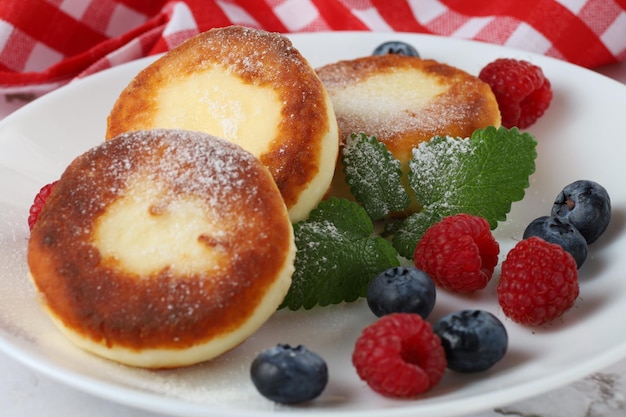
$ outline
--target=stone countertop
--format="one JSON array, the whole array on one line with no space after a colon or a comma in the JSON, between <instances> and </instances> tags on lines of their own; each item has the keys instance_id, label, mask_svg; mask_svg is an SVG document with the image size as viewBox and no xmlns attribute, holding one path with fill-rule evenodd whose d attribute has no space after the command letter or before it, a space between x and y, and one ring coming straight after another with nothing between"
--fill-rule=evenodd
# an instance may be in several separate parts
<instances>
[{"instance_id":1,"label":"stone countertop","mask_svg":"<svg viewBox=\"0 0 626 417\"><path fill-rule=\"evenodd\" d=\"M0 352L0 415L4 417L71 417L88 415L92 417L164 417L157 414L131 408L101 399L64 385L34 371ZM507 416L530 417L620 417L626 416L626 359L616 364L563 387L523 401L463 417L494 417ZM626 84L626 62L620 64L610 65L596 70L601 73Z\"/></svg>"}]
</instances>

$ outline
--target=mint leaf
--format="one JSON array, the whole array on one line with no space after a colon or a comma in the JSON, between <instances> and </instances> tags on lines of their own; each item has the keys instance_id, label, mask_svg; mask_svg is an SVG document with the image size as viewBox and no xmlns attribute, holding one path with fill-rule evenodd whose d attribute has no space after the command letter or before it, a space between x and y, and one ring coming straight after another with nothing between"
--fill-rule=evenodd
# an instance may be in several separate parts
<instances>
[{"instance_id":1,"label":"mint leaf","mask_svg":"<svg viewBox=\"0 0 626 417\"><path fill-rule=\"evenodd\" d=\"M372 136L352 134L342 149L342 160L346 177L346 182L350 187L352 193L361 204L371 219L375 221L384 218L392 211L403 211L409 206L409 196L401 182L402 173L400 163L387 149L385 145Z\"/></svg>"},{"instance_id":2,"label":"mint leaf","mask_svg":"<svg viewBox=\"0 0 626 417\"><path fill-rule=\"evenodd\" d=\"M394 246L404 257L410 252L428 226L428 222L435 222L444 217L460 213L465 213L484 217L494 230L499 220L504 222L513 202L522 200L529 183L528 178L535 170L536 149L537 141L531 134L521 132L516 128L509 129L503 128L489 127L475 131L469 139L442 137L435 137L413 150L413 158L410 162L409 182L423 208L418 218L408 218L403 226L395 233L400 235L394 237Z\"/></svg>"},{"instance_id":3,"label":"mint leaf","mask_svg":"<svg viewBox=\"0 0 626 417\"><path fill-rule=\"evenodd\" d=\"M497 222L505 220L512 203L522 199L529 184L528 178L535 170L536 147L537 143L534 137L528 133L521 133L516 127L512 129L490 127L475 131L469 139L442 137L436 137L414 149L413 158L409 163L410 168L409 181L423 207L444 217L460 213L472 214L486 218L492 228L497 227Z\"/></svg>"},{"instance_id":4,"label":"mint leaf","mask_svg":"<svg viewBox=\"0 0 626 417\"><path fill-rule=\"evenodd\" d=\"M292 284L280 308L295 310L302 308L310 309L317 305L322 306L344 302L350 302L364 296L370 281L379 273L388 268L399 265L398 253L387 240L373 234L374 230L373 225L367 214L360 205L345 199L331 198L320 203L307 220L294 224L295 241L297 249L295 264L296 269L292 278Z\"/></svg>"},{"instance_id":5,"label":"mint leaf","mask_svg":"<svg viewBox=\"0 0 626 417\"><path fill-rule=\"evenodd\" d=\"M438 214L426 209L413 214L405 219L400 227L393 233L392 242L394 247L400 255L408 259L413 259L415 248L417 244L427 229L432 225L440 221L443 218Z\"/></svg>"}]
</instances>

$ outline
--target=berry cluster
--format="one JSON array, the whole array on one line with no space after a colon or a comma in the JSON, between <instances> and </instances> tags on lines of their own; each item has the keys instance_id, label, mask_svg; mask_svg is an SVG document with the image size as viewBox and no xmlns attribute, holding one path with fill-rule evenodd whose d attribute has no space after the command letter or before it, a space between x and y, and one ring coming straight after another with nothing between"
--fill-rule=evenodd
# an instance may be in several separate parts
<instances>
[{"instance_id":1,"label":"berry cluster","mask_svg":"<svg viewBox=\"0 0 626 417\"><path fill-rule=\"evenodd\" d=\"M503 357L508 345L508 336L502 323L489 312L478 310L461 310L442 317L431 326L427 320L434 307L436 299L436 281L422 269L405 266L392 268L381 273L369 284L367 295L367 302L371 310L379 319L365 328L355 344L352 360L359 376L375 391L389 397L413 397L428 391L441 380L446 368L466 373L483 371L491 367ZM476 217L460 216L471 224L476 224ZM484 225L479 221L479 226L471 232L480 232Z\"/></svg>"},{"instance_id":2,"label":"berry cluster","mask_svg":"<svg viewBox=\"0 0 626 417\"><path fill-rule=\"evenodd\" d=\"M413 398L430 390L442 380L446 369L467 373L481 372L492 367L504 356L508 346L508 336L504 325L493 314L480 310L462 310L446 315L432 324L427 319L434 307L436 298L436 287L432 280L425 272L413 267L394 267L380 273L370 284L367 295L367 304L378 319L364 328L354 345L352 361L358 375L373 390L387 397L404 398ZM250 372L253 383L261 394L276 402L290 404L312 400L321 394L328 382L328 372L324 359L302 346L294 347L280 344L261 352L253 362Z\"/></svg>"},{"instance_id":3,"label":"berry cluster","mask_svg":"<svg viewBox=\"0 0 626 417\"><path fill-rule=\"evenodd\" d=\"M607 228L611 215L610 198L605 188L593 181L579 180L566 186L556 197L550 216L541 216L530 223L524 231L523 240L517 243L503 262L496 290L499 304L507 317L520 324L534 326L545 324L560 317L573 306L579 294L578 269L585 261L589 244L595 241ZM498 246L489 229L489 225L473 215L460 214L448 217L428 229L415 248L414 264L431 276L438 287L457 293L465 293L482 289L488 284L497 263Z\"/></svg>"},{"instance_id":4,"label":"berry cluster","mask_svg":"<svg viewBox=\"0 0 626 417\"><path fill-rule=\"evenodd\" d=\"M525 230L523 237L538 236L549 242L557 244L561 246L574 257L579 269L585 261L588 253L588 246L597 240L606 230L611 218L611 201L606 189L596 182L587 180L577 180L566 186L556 197L549 215L541 216L532 221Z\"/></svg>"},{"instance_id":5,"label":"berry cluster","mask_svg":"<svg viewBox=\"0 0 626 417\"><path fill-rule=\"evenodd\" d=\"M532 221L524 231L523 239L509 253L502 265L502 272L497 288L498 301L506 315L516 322L526 325L539 325L547 323L561 316L572 307L579 293L578 271L587 257L588 245L596 241L606 230L611 217L611 205L610 198L605 188L595 182L587 180L580 180L567 185L556 197L549 216L542 216Z\"/></svg>"},{"instance_id":6,"label":"berry cluster","mask_svg":"<svg viewBox=\"0 0 626 417\"><path fill-rule=\"evenodd\" d=\"M359 376L363 380L375 391L385 396L400 398L411 398L427 392L440 382L446 369L464 373L473 373L485 371L497 363L504 355L508 347L508 336L504 325L490 312L479 310L461 310L449 314L439 319L432 325L421 316L413 313L390 313L381 317L365 328L355 344L352 360Z\"/></svg>"}]
</instances>

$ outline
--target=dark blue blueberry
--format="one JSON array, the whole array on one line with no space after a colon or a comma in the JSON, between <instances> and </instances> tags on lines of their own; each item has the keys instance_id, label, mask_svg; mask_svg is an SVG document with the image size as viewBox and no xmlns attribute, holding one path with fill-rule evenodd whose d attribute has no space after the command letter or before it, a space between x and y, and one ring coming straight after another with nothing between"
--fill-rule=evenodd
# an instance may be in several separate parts
<instances>
[{"instance_id":1,"label":"dark blue blueberry","mask_svg":"<svg viewBox=\"0 0 626 417\"><path fill-rule=\"evenodd\" d=\"M252 363L250 371L252 382L260 393L267 398L277 403L292 404L308 401L318 397L326 387L328 380L328 370L326 362L317 354L300 345L293 347L287 344L279 344L261 352Z\"/></svg>"},{"instance_id":2,"label":"dark blue blueberry","mask_svg":"<svg viewBox=\"0 0 626 417\"><path fill-rule=\"evenodd\" d=\"M480 372L489 369L503 357L508 347L508 334L502 322L492 314L486 311L478 310L462 310L447 315L438 320L433 327L434 332L439 336L445 351L449 369L459 372L468 373Z\"/></svg>"},{"instance_id":3,"label":"dark blue blueberry","mask_svg":"<svg viewBox=\"0 0 626 417\"><path fill-rule=\"evenodd\" d=\"M411 45L405 42L399 41L388 41L377 46L374 50L372 54L376 55L397 54L415 57L419 57L420 56L417 50Z\"/></svg>"},{"instance_id":4,"label":"dark blue blueberry","mask_svg":"<svg viewBox=\"0 0 626 417\"><path fill-rule=\"evenodd\" d=\"M603 234L609 223L611 216L611 203L610 198L605 188L599 184L595 182L587 180L578 180L566 186L556 198L550 214L566 222L568 222L580 231L585 238L588 244L592 243Z\"/></svg>"},{"instance_id":5,"label":"dark blue blueberry","mask_svg":"<svg viewBox=\"0 0 626 417\"><path fill-rule=\"evenodd\" d=\"M587 258L588 250L588 245L586 240L582 234L572 225L557 218L552 216L542 216L532 221L525 230L523 236L524 239L534 236L540 237L548 242L559 245L573 256L576 262L578 268L580 268Z\"/></svg>"},{"instance_id":6,"label":"dark blue blueberry","mask_svg":"<svg viewBox=\"0 0 626 417\"><path fill-rule=\"evenodd\" d=\"M375 277L370 284L367 291L367 303L374 314L379 317L387 314L400 312L418 314L425 319L433 310L436 299L436 287L431 278L424 272L418 268L401 266L388 269Z\"/></svg>"}]
</instances>

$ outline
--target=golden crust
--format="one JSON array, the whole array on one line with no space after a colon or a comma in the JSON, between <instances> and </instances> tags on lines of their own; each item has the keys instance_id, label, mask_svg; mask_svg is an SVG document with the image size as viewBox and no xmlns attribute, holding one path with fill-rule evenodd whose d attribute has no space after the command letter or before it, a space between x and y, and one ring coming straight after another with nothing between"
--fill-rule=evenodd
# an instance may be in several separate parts
<instances>
[{"instance_id":1,"label":"golden crust","mask_svg":"<svg viewBox=\"0 0 626 417\"><path fill-rule=\"evenodd\" d=\"M158 94L189 77L207 74L203 82L209 83L212 71L237 77L242 84L275 92L281 117L271 137L252 139L258 142L267 142L261 151L257 152L250 149L236 137L228 137L227 133L212 131L211 127L203 131L238 143L256 155L271 172L290 211L305 199L312 201L292 214L292 220L301 220L317 204L329 186L332 178L327 172L333 169L326 160L332 158L333 165L339 148L336 144L338 137L336 121L330 99L315 72L287 38L279 34L235 26L208 30L196 36L169 52L139 73L120 95L108 117L106 137L111 138L128 131L155 128L177 128L194 130L187 119L186 111L206 105L201 91L184 97L185 108L172 108L170 103L161 99ZM219 106L227 107L247 98L236 95L211 99ZM154 116L163 110L179 120L173 125L163 125ZM271 107L270 102L253 103L257 109L264 112L264 106Z\"/></svg>"},{"instance_id":2,"label":"golden crust","mask_svg":"<svg viewBox=\"0 0 626 417\"><path fill-rule=\"evenodd\" d=\"M121 135L87 152L72 162L54 188L32 232L28 247L28 264L32 278L50 315L76 338L85 340L87 346L97 345L98 353L118 361L120 349L130 356L126 363L137 366L160 367L178 366L205 360L233 347L268 318L281 302L290 284L295 249L292 229L284 203L268 171L257 159L234 144L202 134L182 131L156 130ZM201 220L217 227L207 232L199 230L191 242L161 242L167 245L196 245L217 261L186 269L182 265L156 265L146 273L134 269L115 256L107 255L98 238L98 225L113 211L112 207L125 199L131 208L144 203L150 208L131 223L145 224L168 213L174 215L181 202L200 202ZM213 343L221 345L189 357L179 352ZM128 196L132 184L148 184L150 192ZM125 233L132 233L131 224L113 225L123 242ZM141 356L144 351L163 351L165 356L144 361ZM223 341L251 321L245 334Z\"/></svg>"}]
</instances>

